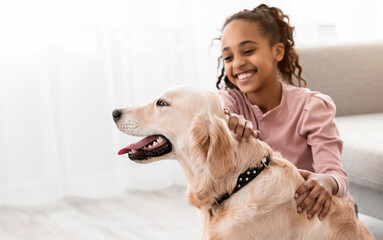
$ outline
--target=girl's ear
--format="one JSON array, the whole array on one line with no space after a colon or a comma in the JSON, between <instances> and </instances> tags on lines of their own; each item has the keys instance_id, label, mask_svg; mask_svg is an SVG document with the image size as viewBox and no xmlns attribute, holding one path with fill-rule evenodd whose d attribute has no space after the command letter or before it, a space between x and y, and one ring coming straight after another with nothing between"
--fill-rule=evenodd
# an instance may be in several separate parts
<instances>
[{"instance_id":1,"label":"girl's ear","mask_svg":"<svg viewBox=\"0 0 383 240\"><path fill-rule=\"evenodd\" d=\"M235 149L236 141L232 136L225 120L214 116L211 119L206 113L195 118L191 130L192 143L194 152L199 155L198 159L202 161L202 163L209 171L209 172L215 181L221 180L230 172L235 169Z\"/></svg>"},{"instance_id":2,"label":"girl's ear","mask_svg":"<svg viewBox=\"0 0 383 240\"><path fill-rule=\"evenodd\" d=\"M278 63L279 62L282 61L282 60L284 56L285 51L283 43L278 43L273 46L273 53L274 57Z\"/></svg>"}]
</instances>

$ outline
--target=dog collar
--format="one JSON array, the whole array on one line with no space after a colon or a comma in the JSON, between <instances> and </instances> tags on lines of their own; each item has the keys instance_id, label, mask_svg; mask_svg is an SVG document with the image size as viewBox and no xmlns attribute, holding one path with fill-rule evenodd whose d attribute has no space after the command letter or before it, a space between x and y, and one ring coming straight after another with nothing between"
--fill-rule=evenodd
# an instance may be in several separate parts
<instances>
[{"instance_id":1,"label":"dog collar","mask_svg":"<svg viewBox=\"0 0 383 240\"><path fill-rule=\"evenodd\" d=\"M233 191L231 195L227 192L219 196L212 205L219 205L224 201L241 189L245 186L261 173L264 169L269 167L270 165L270 155L268 155L262 159L261 162L260 166L252 168L248 168L246 171L239 175L237 179L236 186Z\"/></svg>"}]
</instances>

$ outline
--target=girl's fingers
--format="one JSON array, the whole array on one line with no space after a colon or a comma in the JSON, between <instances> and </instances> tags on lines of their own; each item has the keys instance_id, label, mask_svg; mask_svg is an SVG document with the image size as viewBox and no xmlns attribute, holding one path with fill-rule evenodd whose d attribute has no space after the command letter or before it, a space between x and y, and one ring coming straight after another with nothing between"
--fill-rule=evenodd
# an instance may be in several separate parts
<instances>
[{"instance_id":1,"label":"girl's fingers","mask_svg":"<svg viewBox=\"0 0 383 240\"><path fill-rule=\"evenodd\" d=\"M300 169L298 169L299 172L302 177L306 180L308 180L308 179L312 173L312 172L306 170Z\"/></svg>"},{"instance_id":2,"label":"girl's fingers","mask_svg":"<svg viewBox=\"0 0 383 240\"><path fill-rule=\"evenodd\" d=\"M228 109L224 109L224 113L228 116L228 126L230 130L236 134L241 138L249 138L252 134L255 138L259 138L260 134L261 133L257 130L253 130L253 126L252 122L245 119L242 115L238 115L230 112Z\"/></svg>"},{"instance_id":3,"label":"girl's fingers","mask_svg":"<svg viewBox=\"0 0 383 240\"><path fill-rule=\"evenodd\" d=\"M232 114L230 114L228 123L229 129L239 136L239 137L250 136L252 129L252 124L251 122L246 120L242 115ZM250 131L246 128L251 128L251 130Z\"/></svg>"},{"instance_id":4,"label":"girl's fingers","mask_svg":"<svg viewBox=\"0 0 383 240\"><path fill-rule=\"evenodd\" d=\"M235 132L236 126L237 128L238 122L239 120L237 116L233 114L232 113L229 117L228 124L230 130L234 132Z\"/></svg>"},{"instance_id":5,"label":"girl's fingers","mask_svg":"<svg viewBox=\"0 0 383 240\"><path fill-rule=\"evenodd\" d=\"M314 188L314 185L312 181L307 181L299 188L297 192L300 193L300 194L300 195L307 191L310 191L308 195L306 197L298 206L298 209L297 207L298 212L303 212L306 208L314 203L319 194L319 192L317 188ZM302 193L299 192L302 191L303 191ZM305 190L304 192L303 190ZM311 191L310 190L311 188Z\"/></svg>"},{"instance_id":6,"label":"girl's fingers","mask_svg":"<svg viewBox=\"0 0 383 240\"><path fill-rule=\"evenodd\" d=\"M309 219L311 218L318 212L323 208L323 206L326 201L326 195L323 193L316 198L315 203L311 210L308 212L307 217ZM318 215L319 217L319 214Z\"/></svg>"},{"instance_id":7,"label":"girl's fingers","mask_svg":"<svg viewBox=\"0 0 383 240\"><path fill-rule=\"evenodd\" d=\"M224 110L224 114L230 116L231 115L230 110L230 109L225 107Z\"/></svg>"},{"instance_id":8,"label":"girl's fingers","mask_svg":"<svg viewBox=\"0 0 383 240\"><path fill-rule=\"evenodd\" d=\"M313 188L315 184L314 183L314 182L309 180L305 182L297 189L296 193L295 198L297 198L307 191L308 191L312 188Z\"/></svg>"},{"instance_id":9,"label":"girl's fingers","mask_svg":"<svg viewBox=\"0 0 383 240\"><path fill-rule=\"evenodd\" d=\"M306 192L309 194L299 203L297 203L297 211L300 213L307 209L307 218L309 219L313 217L314 215L318 213L318 217L321 221L325 217L329 210L331 204L332 196L331 190L328 190L327 186L323 180L323 175L312 173L308 171L303 170L299 170L299 172L304 179L306 180L297 190L294 197L297 199Z\"/></svg>"},{"instance_id":10,"label":"girl's fingers","mask_svg":"<svg viewBox=\"0 0 383 240\"><path fill-rule=\"evenodd\" d=\"M261 134L260 131L256 130L255 129L252 133L252 134L255 138L259 139Z\"/></svg>"},{"instance_id":11,"label":"girl's fingers","mask_svg":"<svg viewBox=\"0 0 383 240\"><path fill-rule=\"evenodd\" d=\"M245 128L246 121L243 117L239 117L237 126L236 127L235 132L238 136L243 137L244 132Z\"/></svg>"},{"instance_id":12,"label":"girl's fingers","mask_svg":"<svg viewBox=\"0 0 383 240\"><path fill-rule=\"evenodd\" d=\"M331 203L331 201L332 197L326 200L322 210L319 214L319 219L322 220L327 214L329 210Z\"/></svg>"},{"instance_id":13,"label":"girl's fingers","mask_svg":"<svg viewBox=\"0 0 383 240\"><path fill-rule=\"evenodd\" d=\"M253 125L251 121L246 121L245 124L245 128L243 133L243 137L245 138L249 138L250 136L251 134L252 136L253 130Z\"/></svg>"}]
</instances>

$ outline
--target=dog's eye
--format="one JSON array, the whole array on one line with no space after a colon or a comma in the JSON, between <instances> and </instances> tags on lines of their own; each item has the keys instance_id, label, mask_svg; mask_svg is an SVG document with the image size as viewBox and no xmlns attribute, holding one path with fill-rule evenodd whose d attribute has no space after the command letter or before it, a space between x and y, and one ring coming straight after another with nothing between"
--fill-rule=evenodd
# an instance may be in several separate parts
<instances>
[{"instance_id":1,"label":"dog's eye","mask_svg":"<svg viewBox=\"0 0 383 240\"><path fill-rule=\"evenodd\" d=\"M157 106L162 106L160 107L165 106L169 106L168 103L167 103L164 101L160 99L160 100L157 101Z\"/></svg>"}]
</instances>

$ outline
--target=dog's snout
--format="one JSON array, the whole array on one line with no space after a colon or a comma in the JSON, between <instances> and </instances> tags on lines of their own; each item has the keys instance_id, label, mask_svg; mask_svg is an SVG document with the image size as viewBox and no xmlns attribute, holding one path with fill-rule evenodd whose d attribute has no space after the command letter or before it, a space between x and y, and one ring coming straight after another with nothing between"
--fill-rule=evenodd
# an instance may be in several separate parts
<instances>
[{"instance_id":1,"label":"dog's snout","mask_svg":"<svg viewBox=\"0 0 383 240\"><path fill-rule=\"evenodd\" d=\"M121 110L117 109L115 109L112 113L113 118L115 122L119 120L122 114Z\"/></svg>"}]
</instances>

